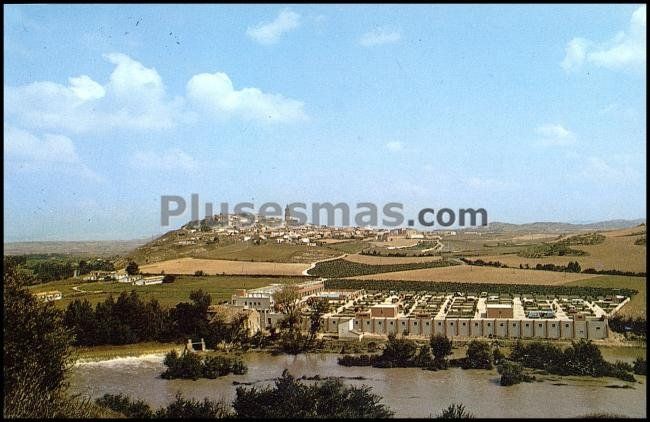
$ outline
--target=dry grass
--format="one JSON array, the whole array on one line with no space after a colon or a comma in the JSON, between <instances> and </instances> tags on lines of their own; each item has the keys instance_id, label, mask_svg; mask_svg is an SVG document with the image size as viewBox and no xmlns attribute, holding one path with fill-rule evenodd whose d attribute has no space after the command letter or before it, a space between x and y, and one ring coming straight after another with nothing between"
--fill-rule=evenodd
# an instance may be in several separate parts
<instances>
[{"instance_id":1,"label":"dry grass","mask_svg":"<svg viewBox=\"0 0 650 422\"><path fill-rule=\"evenodd\" d=\"M374 246L381 247L408 247L416 245L419 241L416 239L408 239L401 237L395 237L388 241L374 241L370 243Z\"/></svg>"},{"instance_id":2,"label":"dry grass","mask_svg":"<svg viewBox=\"0 0 650 422\"><path fill-rule=\"evenodd\" d=\"M207 259L181 258L139 266L142 273L160 274L164 271L165 274L193 274L197 271L203 271L205 274L214 275L224 274L229 275L301 275L303 271L310 267L306 264L294 263L258 262L235 261Z\"/></svg>"},{"instance_id":3,"label":"dry grass","mask_svg":"<svg viewBox=\"0 0 650 422\"><path fill-rule=\"evenodd\" d=\"M441 260L441 256L415 257L392 257L378 256L355 254L349 254L343 260L359 263L374 265L387 265L407 263L429 262Z\"/></svg>"},{"instance_id":4,"label":"dry grass","mask_svg":"<svg viewBox=\"0 0 650 422\"><path fill-rule=\"evenodd\" d=\"M545 271L498 268L463 265L450 267L432 268L385 273L353 277L358 279L377 280L404 280L427 281L459 282L494 283L517 284L559 285L578 280L582 280L599 276L582 274Z\"/></svg>"},{"instance_id":5,"label":"dry grass","mask_svg":"<svg viewBox=\"0 0 650 422\"><path fill-rule=\"evenodd\" d=\"M645 257L646 247L642 245L635 245L634 241L641 236L629 236L613 235L609 234L603 243L595 245L571 246L572 248L586 251L590 255L584 256L555 256L540 258L524 258L513 254L480 256L484 261L498 261L510 266L516 267L527 264L532 267L539 263L544 264L566 265L569 261L577 261L583 269L592 268L599 270L615 269L623 271L646 272L646 262Z\"/></svg>"}]
</instances>

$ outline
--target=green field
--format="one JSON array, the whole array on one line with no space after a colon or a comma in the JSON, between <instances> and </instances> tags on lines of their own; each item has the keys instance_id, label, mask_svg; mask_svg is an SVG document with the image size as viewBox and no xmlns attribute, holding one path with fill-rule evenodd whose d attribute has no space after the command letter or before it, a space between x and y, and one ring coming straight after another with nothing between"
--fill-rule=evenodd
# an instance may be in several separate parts
<instances>
[{"instance_id":1,"label":"green field","mask_svg":"<svg viewBox=\"0 0 650 422\"><path fill-rule=\"evenodd\" d=\"M156 262L187 257L207 259L218 259L229 260L298 263L308 263L341 255L340 251L327 247L277 244L269 242L257 245L249 242L236 242L224 244L203 244L183 246L166 243L160 246L147 245L138 249L131 254L131 258L141 265Z\"/></svg>"},{"instance_id":2,"label":"green field","mask_svg":"<svg viewBox=\"0 0 650 422\"><path fill-rule=\"evenodd\" d=\"M353 240L348 242L333 243L325 245L325 247L332 250L351 254L360 252L371 245L368 242L364 241Z\"/></svg>"},{"instance_id":3,"label":"green field","mask_svg":"<svg viewBox=\"0 0 650 422\"><path fill-rule=\"evenodd\" d=\"M587 279L574 281L565 285L614 288L625 288L637 290L639 293L633 296L628 304L621 309L621 315L637 316L641 316L645 317L646 313L646 286L647 282L645 277L615 276L606 275Z\"/></svg>"},{"instance_id":4,"label":"green field","mask_svg":"<svg viewBox=\"0 0 650 422\"><path fill-rule=\"evenodd\" d=\"M179 276L174 283L145 286L135 286L128 284L99 282L81 283L77 280L71 279L32 286L30 288L34 293L55 290L61 291L64 299L54 302L57 307L65 308L69 302L77 298L87 299L93 304L103 301L112 293L115 298L123 291L135 290L144 299L155 298L164 306L173 306L180 302L189 301L189 295L192 290L203 289L211 294L213 303L229 300L236 289L248 289L260 287L275 283L292 283L299 282L299 278L248 277L242 276L205 276L201 277L189 276ZM89 292L100 291L100 293L84 293L73 291L72 286L77 286L81 289Z\"/></svg>"},{"instance_id":5,"label":"green field","mask_svg":"<svg viewBox=\"0 0 650 422\"><path fill-rule=\"evenodd\" d=\"M426 262L416 262L400 264L395 264L377 265L348 261L344 259L339 259L316 263L314 268L308 271L310 275L322 277L348 277L400 271L428 268L436 268L448 266L458 265L450 261L439 260Z\"/></svg>"}]
</instances>

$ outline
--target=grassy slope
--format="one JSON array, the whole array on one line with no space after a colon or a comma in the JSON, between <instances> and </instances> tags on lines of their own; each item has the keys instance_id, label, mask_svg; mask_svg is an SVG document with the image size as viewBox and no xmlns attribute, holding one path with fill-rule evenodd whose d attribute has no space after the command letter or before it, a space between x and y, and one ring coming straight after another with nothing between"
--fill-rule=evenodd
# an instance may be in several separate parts
<instances>
[{"instance_id":1,"label":"grassy slope","mask_svg":"<svg viewBox=\"0 0 650 422\"><path fill-rule=\"evenodd\" d=\"M147 300L154 297L164 306L173 306L180 302L189 301L189 295L192 290L203 289L211 294L213 303L228 300L236 289L248 289L260 287L275 283L293 283L299 279L234 276L207 276L203 277L185 276L179 276L174 283L145 286L134 286L129 284L96 282L80 284L78 280L66 280L29 287L34 292L39 292L51 290L60 290L64 296L62 300L54 302L57 307L65 308L74 298L88 299L92 304L105 300L111 292L115 298L123 291L136 290L140 296ZM87 291L101 291L101 293L80 294L72 290L73 285Z\"/></svg>"}]
</instances>

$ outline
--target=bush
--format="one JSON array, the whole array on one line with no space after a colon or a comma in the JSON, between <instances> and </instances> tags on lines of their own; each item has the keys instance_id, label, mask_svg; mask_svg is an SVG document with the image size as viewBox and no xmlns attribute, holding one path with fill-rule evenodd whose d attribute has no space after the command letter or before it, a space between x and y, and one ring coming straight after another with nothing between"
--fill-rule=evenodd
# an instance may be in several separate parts
<instances>
[{"instance_id":1,"label":"bush","mask_svg":"<svg viewBox=\"0 0 650 422\"><path fill-rule=\"evenodd\" d=\"M509 386L521 383L522 382L530 382L536 378L524 374L523 370L523 366L519 363L507 360L503 360L497 367L499 374L501 374L500 383L501 386Z\"/></svg>"},{"instance_id":2,"label":"bush","mask_svg":"<svg viewBox=\"0 0 650 422\"><path fill-rule=\"evenodd\" d=\"M633 372L638 375L646 375L647 373L647 367L646 360L642 358L637 358L634 363L633 368Z\"/></svg>"},{"instance_id":3,"label":"bush","mask_svg":"<svg viewBox=\"0 0 650 422\"><path fill-rule=\"evenodd\" d=\"M185 352L179 357L174 349L165 356L164 364L168 367L160 376L165 379L174 379L178 378L195 380L201 378L215 379L232 373L236 375L242 375L247 372L247 368L241 359L222 356L208 356L203 359L198 355L193 353Z\"/></svg>"},{"instance_id":4,"label":"bush","mask_svg":"<svg viewBox=\"0 0 650 422\"><path fill-rule=\"evenodd\" d=\"M162 282L165 283L172 283L174 282L176 277L173 275L169 275L169 274L164 276Z\"/></svg>"},{"instance_id":5,"label":"bush","mask_svg":"<svg viewBox=\"0 0 650 422\"><path fill-rule=\"evenodd\" d=\"M120 393L115 395L111 394L105 394L100 398L96 399L96 405L107 408L119 413L120 413L129 418L149 418L153 417L153 413L149 405L141 400L133 401L127 396Z\"/></svg>"},{"instance_id":6,"label":"bush","mask_svg":"<svg viewBox=\"0 0 650 422\"><path fill-rule=\"evenodd\" d=\"M443 419L451 419L470 418L474 418L474 415L467 411L463 404L452 404L447 408L442 410L440 414L436 417Z\"/></svg>"}]
</instances>

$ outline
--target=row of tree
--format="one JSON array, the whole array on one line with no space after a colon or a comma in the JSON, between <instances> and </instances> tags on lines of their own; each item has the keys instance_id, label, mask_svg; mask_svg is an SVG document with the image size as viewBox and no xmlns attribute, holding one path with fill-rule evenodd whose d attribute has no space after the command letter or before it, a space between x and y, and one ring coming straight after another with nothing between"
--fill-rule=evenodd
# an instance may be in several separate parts
<instances>
[{"instance_id":1,"label":"row of tree","mask_svg":"<svg viewBox=\"0 0 650 422\"><path fill-rule=\"evenodd\" d=\"M134 290L130 293L123 292L115 299L111 296L96 304L94 308L88 300L73 300L66 308L63 319L64 324L74 336L74 344L80 346L115 345L152 341L168 342L173 341L184 341L188 338L204 338L207 346L211 348L222 342L244 344L249 340L248 333L244 326L244 315L227 324L223 321L216 320L211 322L208 318L208 308L211 303L211 296L202 290L190 292L190 302L182 302L171 308L163 308L155 298L144 302Z\"/></svg>"}]
</instances>

